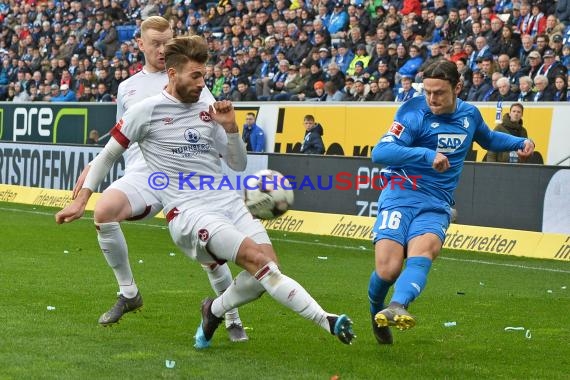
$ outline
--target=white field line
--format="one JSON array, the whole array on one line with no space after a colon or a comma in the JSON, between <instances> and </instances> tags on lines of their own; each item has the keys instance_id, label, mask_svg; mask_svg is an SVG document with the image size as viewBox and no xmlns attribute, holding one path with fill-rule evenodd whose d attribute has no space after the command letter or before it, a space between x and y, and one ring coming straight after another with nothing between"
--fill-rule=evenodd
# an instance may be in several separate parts
<instances>
[{"instance_id":1,"label":"white field line","mask_svg":"<svg viewBox=\"0 0 570 380\"><path fill-rule=\"evenodd\" d=\"M439 260L445 260L484 265L500 266L527 270L553 272L560 273L566 273L570 274L570 270L557 269L514 264L504 263L499 263L490 261L445 257L439 256ZM367 251L372 253L372 248L369 242L363 240L363 244L367 244L368 247L364 245L356 246L341 246L333 244L324 243L317 241L305 241L283 238L271 238L272 241L286 242L286 243L310 245L346 250ZM32 214L50 216L56 214L43 211L37 211L25 209L7 208L0 207L0 211L15 212L22 212ZM167 229L166 225L147 224L140 222L125 222L128 223L135 223L138 225L152 228ZM92 220L92 218L83 217L85 219Z\"/></svg>"}]
</instances>

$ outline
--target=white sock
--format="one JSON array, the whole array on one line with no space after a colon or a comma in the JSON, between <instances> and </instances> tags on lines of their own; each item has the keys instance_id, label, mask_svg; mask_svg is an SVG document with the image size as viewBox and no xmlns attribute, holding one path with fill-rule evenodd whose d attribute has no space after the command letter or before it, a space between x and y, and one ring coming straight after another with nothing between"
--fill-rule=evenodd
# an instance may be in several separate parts
<instances>
[{"instance_id":1,"label":"white sock","mask_svg":"<svg viewBox=\"0 0 570 380\"><path fill-rule=\"evenodd\" d=\"M265 290L257 280L246 271L242 271L237 275L235 279L223 294L222 294L213 301L211 310L214 315L219 316L223 315L226 310L230 310L252 301L260 297L265 291Z\"/></svg>"},{"instance_id":2,"label":"white sock","mask_svg":"<svg viewBox=\"0 0 570 380\"><path fill-rule=\"evenodd\" d=\"M324 328L328 333L332 332L327 317L336 315L332 314L326 313L321 307L301 285L294 280L281 273L278 267L274 262L269 262L255 274L255 277L272 297L283 305L289 308L305 318L314 322Z\"/></svg>"},{"instance_id":3,"label":"white sock","mask_svg":"<svg viewBox=\"0 0 570 380\"><path fill-rule=\"evenodd\" d=\"M99 244L102 251L110 267L112 268L119 286L120 293L127 298L134 298L139 291L134 280L128 259L128 250L125 238L118 222L111 222L109 223L95 223L97 231Z\"/></svg>"},{"instance_id":4,"label":"white sock","mask_svg":"<svg viewBox=\"0 0 570 380\"><path fill-rule=\"evenodd\" d=\"M218 296L226 291L232 283L232 276L230 268L227 264L220 265L216 264L209 265L211 266L202 265L202 267L207 274L212 287ZM242 325L237 308L233 308L225 313L225 322L227 328L233 323Z\"/></svg>"}]
</instances>

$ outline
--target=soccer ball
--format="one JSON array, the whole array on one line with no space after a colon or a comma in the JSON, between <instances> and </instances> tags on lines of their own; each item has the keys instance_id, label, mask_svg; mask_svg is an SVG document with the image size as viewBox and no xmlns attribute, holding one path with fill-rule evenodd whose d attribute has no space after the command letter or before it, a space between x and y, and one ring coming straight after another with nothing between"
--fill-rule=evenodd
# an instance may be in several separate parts
<instances>
[{"instance_id":1,"label":"soccer ball","mask_svg":"<svg viewBox=\"0 0 570 380\"><path fill-rule=\"evenodd\" d=\"M289 181L280 173L274 170L266 169L257 172L246 181L245 200L246 205L252 214L257 218L266 220L276 218L284 214L294 202L294 195L292 187Z\"/></svg>"}]
</instances>

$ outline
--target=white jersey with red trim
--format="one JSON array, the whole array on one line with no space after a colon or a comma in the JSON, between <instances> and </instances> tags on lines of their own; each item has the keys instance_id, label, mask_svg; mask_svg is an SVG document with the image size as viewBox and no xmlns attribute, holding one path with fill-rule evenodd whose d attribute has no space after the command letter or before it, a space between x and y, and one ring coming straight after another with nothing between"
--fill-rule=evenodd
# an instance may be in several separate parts
<instances>
[{"instance_id":1,"label":"white jersey with red trim","mask_svg":"<svg viewBox=\"0 0 570 380\"><path fill-rule=\"evenodd\" d=\"M151 173L149 179L149 187L154 173L161 172L168 178L158 178L163 183L169 180L169 184L164 190L156 192L164 207L165 213L174 207L211 208L214 201L242 201L237 192L230 185L220 186L222 180L228 180L222 175L221 156L226 152L221 150L227 148L228 137L222 126L212 120L209 111L211 93L204 89L198 102L191 104L183 103L163 90L159 95L148 98L128 109L112 131L112 135L125 149L137 141ZM221 190L212 192L212 188Z\"/></svg>"},{"instance_id":2,"label":"white jersey with red trim","mask_svg":"<svg viewBox=\"0 0 570 380\"><path fill-rule=\"evenodd\" d=\"M163 90L168 83L168 78L166 71L156 72L149 72L144 69L142 70L120 84L118 90L116 120L118 122L129 108L145 99L158 94ZM136 172L148 173L148 168L139 147L136 143L131 145L125 154L125 173ZM202 92L205 96L209 95L209 100L210 104L216 101L214 97L206 87Z\"/></svg>"}]
</instances>

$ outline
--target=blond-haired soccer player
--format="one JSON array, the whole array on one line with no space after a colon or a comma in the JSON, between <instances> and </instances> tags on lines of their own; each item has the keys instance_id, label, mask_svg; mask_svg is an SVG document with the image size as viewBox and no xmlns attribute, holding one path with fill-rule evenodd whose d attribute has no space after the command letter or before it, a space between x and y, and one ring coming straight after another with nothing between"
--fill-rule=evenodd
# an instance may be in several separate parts
<instances>
[{"instance_id":1,"label":"blond-haired soccer player","mask_svg":"<svg viewBox=\"0 0 570 380\"><path fill-rule=\"evenodd\" d=\"M152 217L162 210L163 206L156 192L147 185L150 172L137 144L133 144L125 154L126 168L125 175L106 189L95 207L94 217L100 246L109 265L113 270L119 286L120 294L115 305L99 318L99 323L106 326L117 323L125 313L138 310L144 303L134 279L128 258L128 247L119 223L125 220L138 220ZM120 120L124 113L134 105L149 97L160 93L168 83L168 77L165 70L164 46L174 36L167 19L159 16L151 16L141 23L141 36L137 41L145 59L143 70L121 83L118 90L116 120ZM211 284L217 294L221 294L231 283L233 277L227 264L213 263L202 268L207 272ZM225 313L226 327L231 340L235 342L248 340L236 308ZM80 177L74 189L74 198L80 190L89 169L88 167ZM202 92L207 102L216 101L207 88Z\"/></svg>"},{"instance_id":2,"label":"blond-haired soccer player","mask_svg":"<svg viewBox=\"0 0 570 380\"><path fill-rule=\"evenodd\" d=\"M112 138L93 162L83 187L74 201L55 216L58 223L69 222L82 216L88 199L123 152L134 142L138 142L147 164L153 171L165 173L171 180L170 185L158 193L166 214L172 239L187 255L204 265L220 261L231 261L243 268L227 290L215 299L207 299L202 302L202 320L195 335L197 348L207 348L226 311L257 299L265 292L278 302L320 326L328 333L337 336L344 344L350 344L354 337L351 320L347 316L327 313L299 283L282 273L277 264L277 258L265 229L259 220L254 219L238 193L219 184L225 183L220 162L220 153L226 157L229 166L237 171L245 169L247 161L246 149L240 137L232 103L228 100L209 103L204 93L205 64L208 58L208 47L204 39L198 36L174 38L165 47L166 66L169 82L167 88L160 94L131 107L113 129ZM227 141L226 152L219 152L216 147L218 141Z\"/></svg>"}]
</instances>

